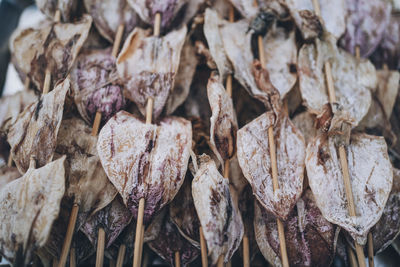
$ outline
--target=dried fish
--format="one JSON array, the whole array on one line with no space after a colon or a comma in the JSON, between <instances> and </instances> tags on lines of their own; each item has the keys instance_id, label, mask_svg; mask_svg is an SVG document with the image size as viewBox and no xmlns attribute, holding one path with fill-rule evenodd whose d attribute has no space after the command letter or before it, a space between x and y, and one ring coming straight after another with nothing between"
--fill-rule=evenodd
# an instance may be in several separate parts
<instances>
[{"instance_id":1,"label":"dried fish","mask_svg":"<svg viewBox=\"0 0 400 267\"><path fill-rule=\"evenodd\" d=\"M174 266L175 258L175 252L178 251L179 253L181 266L187 266L200 255L200 249L194 246L182 236L177 228L168 216L165 216L161 229L156 239L147 243L149 247L168 263L172 266Z\"/></svg>"},{"instance_id":2,"label":"dried fish","mask_svg":"<svg viewBox=\"0 0 400 267\"><path fill-rule=\"evenodd\" d=\"M244 230L242 220L239 212L237 208L234 204L229 189L229 181L223 177L218 171L214 162L209 156L204 154L199 157L200 165L192 183L192 193L196 210L201 224L211 260L211 264L216 264L220 255L224 255L224 262L228 262L234 253L238 248L242 239Z\"/></svg>"},{"instance_id":3,"label":"dried fish","mask_svg":"<svg viewBox=\"0 0 400 267\"><path fill-rule=\"evenodd\" d=\"M237 156L244 175L252 187L253 193L263 206L270 212L281 219L286 220L291 210L301 196L304 172L305 146L305 142L303 137L299 131L285 114L280 114L276 120L273 112L267 112L257 118L242 128L238 132L237 146L238 151ZM271 164L268 139L268 128L273 126L274 132L274 138L276 145L276 155L277 161L279 189L274 191L272 181Z\"/></svg>"},{"instance_id":4,"label":"dried fish","mask_svg":"<svg viewBox=\"0 0 400 267\"><path fill-rule=\"evenodd\" d=\"M12 158L21 173L25 173L29 166L30 157L34 155L37 161L38 167L42 167L52 159L56 146L57 137L63 114L64 103L66 94L70 87L69 79L65 79L62 83L58 84L54 90L47 94L42 96L39 100L27 106L23 112L18 117L16 121L10 128L8 135L8 141L11 147Z\"/></svg>"},{"instance_id":5,"label":"dried fish","mask_svg":"<svg viewBox=\"0 0 400 267\"><path fill-rule=\"evenodd\" d=\"M349 145L346 147L350 179L357 216L351 217L348 211L348 205L343 182L343 175L341 170L341 166L333 137L327 137L323 133L314 139L308 146L306 152L306 167L310 186L315 196L316 202L324 217L329 221L340 226L350 233L353 238L360 244L365 244L368 231L377 223L382 214L392 186L393 175L390 161L388 157L387 148L384 138L380 137L371 136L364 134L352 134Z\"/></svg>"},{"instance_id":6,"label":"dried fish","mask_svg":"<svg viewBox=\"0 0 400 267\"><path fill-rule=\"evenodd\" d=\"M166 114L169 115L173 113L178 107L184 103L189 94L191 84L194 77L198 61L195 53L195 49L188 35L182 49L179 66L175 79L174 87L171 91L166 104Z\"/></svg>"},{"instance_id":7,"label":"dried fish","mask_svg":"<svg viewBox=\"0 0 400 267\"><path fill-rule=\"evenodd\" d=\"M347 10L346 7L346 0L341 0L333 2L328 0L319 0L320 9L322 18L327 31L331 33L337 40L344 34L346 27L346 17L345 15ZM297 26L302 32L303 38L308 39L312 36L314 37L318 35L322 29L321 25L318 26L317 24L311 25L312 21L309 21L307 15L310 12L314 12L313 1L311 0L287 0L285 1L294 19ZM313 34L314 27L317 32Z\"/></svg>"},{"instance_id":8,"label":"dried fish","mask_svg":"<svg viewBox=\"0 0 400 267\"><path fill-rule=\"evenodd\" d=\"M113 44L119 25L124 25L124 30L122 40L125 40L128 35L139 23L139 17L128 3L127 0L100 0L102 1L94 0L84 0L84 4L88 13L92 16L94 24L101 35Z\"/></svg>"},{"instance_id":9,"label":"dried fish","mask_svg":"<svg viewBox=\"0 0 400 267\"><path fill-rule=\"evenodd\" d=\"M335 255L337 237L339 232L339 228L329 222L323 217L316 204L313 196L310 190L307 190L302 198L299 199L294 210L290 214L287 221L283 222L287 252L290 266L330 266ZM282 264L280 259L281 255L280 250L276 218L267 212L260 204L256 202L255 207L254 224L256 240L263 255L272 266L281 266Z\"/></svg>"},{"instance_id":10,"label":"dried fish","mask_svg":"<svg viewBox=\"0 0 400 267\"><path fill-rule=\"evenodd\" d=\"M58 82L66 77L88 35L92 20L89 15L84 15L79 22L71 23L55 23L48 21L42 22L38 28L21 29L16 31L12 37L10 49L14 58L14 64L18 70L27 75L34 84L39 90L43 90L46 69L50 70L52 82L50 88L54 87Z\"/></svg>"},{"instance_id":11,"label":"dried fish","mask_svg":"<svg viewBox=\"0 0 400 267\"><path fill-rule=\"evenodd\" d=\"M91 128L78 118L71 118L73 119L63 120L59 130L56 151L58 155L67 155L66 184L66 196L75 203L79 204L79 213L88 213L85 217L91 213L95 213L108 205L115 198L117 191L108 178L102 167L97 151L97 137L91 135Z\"/></svg>"},{"instance_id":12,"label":"dried fish","mask_svg":"<svg viewBox=\"0 0 400 267\"><path fill-rule=\"evenodd\" d=\"M130 222L132 217L131 213L125 206L121 197L117 196L109 205L107 205L104 209L100 210L91 216L80 229L87 237L93 246L93 247L97 247L98 233L100 227L104 229L105 233L106 242L105 243L105 248L111 247L111 245Z\"/></svg>"},{"instance_id":13,"label":"dried fish","mask_svg":"<svg viewBox=\"0 0 400 267\"><path fill-rule=\"evenodd\" d=\"M205 12L204 21L204 34L207 40L207 43L212 57L216 64L222 82L226 75L232 73L232 67L228 59L225 51L221 34L220 27L224 25L224 20L221 19L217 13L217 12L209 8L207 8Z\"/></svg>"},{"instance_id":14,"label":"dried fish","mask_svg":"<svg viewBox=\"0 0 400 267\"><path fill-rule=\"evenodd\" d=\"M61 16L64 21L69 21L73 19L75 17L78 10L78 1L76 0L35 0L36 4L40 11L45 14L48 18L53 19L57 10L59 10Z\"/></svg>"},{"instance_id":15,"label":"dried fish","mask_svg":"<svg viewBox=\"0 0 400 267\"><path fill-rule=\"evenodd\" d=\"M101 162L109 178L123 198L124 202L136 218L138 211L138 205L141 198L145 199L144 221L147 225L155 213L171 201L175 196L183 182L187 167L192 138L191 123L182 118L172 117L163 118L158 124L146 124L125 111L119 111L100 131L97 147Z\"/></svg>"},{"instance_id":16,"label":"dried fish","mask_svg":"<svg viewBox=\"0 0 400 267\"><path fill-rule=\"evenodd\" d=\"M374 0L346 0L347 12L347 21L345 34L339 43L344 48L352 54L354 54L356 46L360 46L360 55L363 57L367 57L372 54L382 40L384 31L389 25L391 9L391 5L388 1Z\"/></svg>"},{"instance_id":17,"label":"dried fish","mask_svg":"<svg viewBox=\"0 0 400 267\"><path fill-rule=\"evenodd\" d=\"M325 60L331 61L332 73L337 101L344 109L349 112L350 118L354 120L353 126L356 126L367 113L371 102L371 92L376 88L377 82L377 77L375 68L368 60L362 59L359 61L354 57L341 49L336 48L335 41L330 36L324 41L319 42L316 48L314 44L306 44L300 49L298 61L298 66L300 90L306 105L313 113L320 114L325 104L329 102L327 86L325 82L324 67Z\"/></svg>"},{"instance_id":18,"label":"dried fish","mask_svg":"<svg viewBox=\"0 0 400 267\"><path fill-rule=\"evenodd\" d=\"M153 117L156 119L162 111L169 95L174 85L175 77L178 70L180 60L181 50L185 41L186 31L186 26L180 29L169 33L163 37L150 36L148 31L137 28L131 33L125 42L117 60L117 67L118 73L125 85L125 96L136 103L140 111L144 115L148 98L154 98L154 104ZM136 63L141 61L141 65Z\"/></svg>"},{"instance_id":19,"label":"dried fish","mask_svg":"<svg viewBox=\"0 0 400 267\"><path fill-rule=\"evenodd\" d=\"M58 160L50 163L36 170L32 164L27 172L20 178L9 183L0 189L1 214L0 235L0 253L9 261L14 262L18 254L24 257L24 265L28 263L31 255L32 251L40 247L44 246L49 236L53 221L57 218L60 208L61 197L63 197L65 188L65 180L64 176L65 172L64 166L65 156Z\"/></svg>"},{"instance_id":20,"label":"dried fish","mask_svg":"<svg viewBox=\"0 0 400 267\"><path fill-rule=\"evenodd\" d=\"M194 246L198 248L200 247L199 239L200 241L199 232L200 223L194 204L192 194L191 183L192 185L193 176L191 172L187 171L184 183L172 202L170 203L169 208L169 213L170 219L176 226L180 234L190 242Z\"/></svg>"},{"instance_id":21,"label":"dried fish","mask_svg":"<svg viewBox=\"0 0 400 267\"><path fill-rule=\"evenodd\" d=\"M118 80L118 76L116 70L115 58L111 54L111 48L105 49L84 50L78 57L70 75L71 87L74 93L74 99L79 112L84 120L91 125L95 117L97 111L101 112L102 116L102 121L105 122L119 111L125 107L126 101L123 95L123 90L124 86Z\"/></svg>"},{"instance_id":22,"label":"dried fish","mask_svg":"<svg viewBox=\"0 0 400 267\"><path fill-rule=\"evenodd\" d=\"M224 161L231 158L237 152L235 151L236 145L236 134L238 127L236 116L236 113L233 106L233 102L231 98L227 93L224 87L221 83L218 75L214 71L208 80L207 91L208 98L212 112L212 115L210 119L210 144L212 150L219 160L222 166L224 165Z\"/></svg>"}]
</instances>

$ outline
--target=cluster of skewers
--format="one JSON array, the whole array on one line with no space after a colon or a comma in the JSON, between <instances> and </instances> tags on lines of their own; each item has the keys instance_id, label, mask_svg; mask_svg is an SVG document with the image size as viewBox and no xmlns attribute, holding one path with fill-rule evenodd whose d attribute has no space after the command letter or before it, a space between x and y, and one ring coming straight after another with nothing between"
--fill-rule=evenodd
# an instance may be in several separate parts
<instances>
[{"instance_id":1,"label":"cluster of skewers","mask_svg":"<svg viewBox=\"0 0 400 267\"><path fill-rule=\"evenodd\" d=\"M398 97L400 57L400 6L397 1L311 0L262 1L244 0L169 0L63 1L37 0L37 5L48 18L39 25L15 31L10 44L13 64L24 81L24 91L0 98L0 167L0 254L15 266L103 266L106 261L112 266L147 266L154 253L170 265L187 267L190 263L205 266L261 266L267 262L274 266L329 266L335 257L345 265L366 266L365 254L373 267L374 256L392 243L400 231L399 205L400 153L397 137L400 132L399 111L394 107Z\"/></svg>"}]
</instances>

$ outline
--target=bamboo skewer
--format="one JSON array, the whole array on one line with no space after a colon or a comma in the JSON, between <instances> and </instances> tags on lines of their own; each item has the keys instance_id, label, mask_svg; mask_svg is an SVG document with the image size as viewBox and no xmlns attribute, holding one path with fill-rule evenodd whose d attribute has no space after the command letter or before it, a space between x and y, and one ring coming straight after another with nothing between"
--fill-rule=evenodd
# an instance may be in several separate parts
<instances>
[{"instance_id":1,"label":"bamboo skewer","mask_svg":"<svg viewBox=\"0 0 400 267\"><path fill-rule=\"evenodd\" d=\"M373 243L372 234L370 231L368 234L367 244L368 242L368 263L369 267L374 267L374 258ZM355 48L355 56L357 61L361 60L360 59L360 48L361 47L357 46ZM386 66L387 68L387 65Z\"/></svg>"},{"instance_id":2,"label":"bamboo skewer","mask_svg":"<svg viewBox=\"0 0 400 267\"><path fill-rule=\"evenodd\" d=\"M101 267L103 266L104 258L105 238L105 233L104 229L100 227L98 231L97 249L96 252L96 267Z\"/></svg>"},{"instance_id":3,"label":"bamboo skewer","mask_svg":"<svg viewBox=\"0 0 400 267\"><path fill-rule=\"evenodd\" d=\"M270 156L273 182L273 188L274 192L279 189L278 176L277 164L276 155L276 145L275 145L273 128L271 125L268 129L268 139ZM287 267L289 266L285 239L284 228L282 221L277 217L277 224L280 247L282 266ZM262 68L266 69L265 62L265 56L263 46L263 40L262 36L258 36L258 41L259 57L261 64Z\"/></svg>"},{"instance_id":4,"label":"bamboo skewer","mask_svg":"<svg viewBox=\"0 0 400 267\"><path fill-rule=\"evenodd\" d=\"M342 168L344 187L345 185L345 191L348 204L348 209L350 217L355 217L356 215L351 185L349 174L347 159L346 151L345 150L344 145L339 145L339 155ZM336 102L336 98L330 62L326 61L324 65L325 73L325 77L327 82L329 98L331 105ZM360 267L365 267L365 257L364 252L362 246L355 241L355 245L356 253L358 261ZM315 11L316 15L321 19L321 22L323 22L321 15L320 7L318 0L313 0L313 4Z\"/></svg>"},{"instance_id":5,"label":"bamboo skewer","mask_svg":"<svg viewBox=\"0 0 400 267\"><path fill-rule=\"evenodd\" d=\"M67 230L62 249L61 256L59 262L58 267L64 267L66 263L67 258L70 248L76 222L79 209L79 205L75 203L72 208L70 216Z\"/></svg>"},{"instance_id":6,"label":"bamboo skewer","mask_svg":"<svg viewBox=\"0 0 400 267\"><path fill-rule=\"evenodd\" d=\"M76 252L74 247L72 247L70 251L70 267L76 267Z\"/></svg>"},{"instance_id":7,"label":"bamboo skewer","mask_svg":"<svg viewBox=\"0 0 400 267\"><path fill-rule=\"evenodd\" d=\"M117 31L114 42L111 55L115 58L116 58L119 51L119 48L121 43L124 30L124 25L122 24L118 26ZM97 111L95 117L95 118L92 129L92 136L96 136L98 133L100 125L102 115L100 111Z\"/></svg>"},{"instance_id":8,"label":"bamboo skewer","mask_svg":"<svg viewBox=\"0 0 400 267\"><path fill-rule=\"evenodd\" d=\"M116 265L116 267L122 267L123 265L126 249L126 247L123 243L122 246L121 244L119 248L118 255Z\"/></svg>"},{"instance_id":9,"label":"bamboo skewer","mask_svg":"<svg viewBox=\"0 0 400 267\"><path fill-rule=\"evenodd\" d=\"M133 267L139 267L141 263L141 258L143 243L144 230L143 221L144 213L145 199L141 198L139 201L138 216L136 228L134 253ZM154 102L153 98L149 97L147 101L146 112L146 124L152 124L152 115ZM160 35L161 19L161 14L156 12L154 24L153 36L157 37Z\"/></svg>"},{"instance_id":10,"label":"bamboo skewer","mask_svg":"<svg viewBox=\"0 0 400 267\"><path fill-rule=\"evenodd\" d=\"M369 267L374 267L374 254L373 241L372 234L370 231L368 234L368 259Z\"/></svg>"},{"instance_id":11,"label":"bamboo skewer","mask_svg":"<svg viewBox=\"0 0 400 267\"><path fill-rule=\"evenodd\" d=\"M179 267L181 266L180 259L180 255L179 251L176 251L174 255L175 255L175 267Z\"/></svg>"},{"instance_id":12,"label":"bamboo skewer","mask_svg":"<svg viewBox=\"0 0 400 267\"><path fill-rule=\"evenodd\" d=\"M202 267L207 267L208 265L207 248L206 243L202 229L201 225L199 229L200 234L200 238L201 254Z\"/></svg>"},{"instance_id":13,"label":"bamboo skewer","mask_svg":"<svg viewBox=\"0 0 400 267\"><path fill-rule=\"evenodd\" d=\"M347 253L349 261L351 267L358 267L357 259L356 258L352 249L349 244L346 245L347 249Z\"/></svg>"}]
</instances>

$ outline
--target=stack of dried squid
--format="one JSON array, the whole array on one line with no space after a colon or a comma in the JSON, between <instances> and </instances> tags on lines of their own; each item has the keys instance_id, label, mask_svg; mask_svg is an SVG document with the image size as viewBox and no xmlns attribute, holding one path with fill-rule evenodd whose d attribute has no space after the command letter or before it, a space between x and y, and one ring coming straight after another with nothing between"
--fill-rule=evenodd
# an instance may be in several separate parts
<instances>
[{"instance_id":1,"label":"stack of dried squid","mask_svg":"<svg viewBox=\"0 0 400 267\"><path fill-rule=\"evenodd\" d=\"M387 0L341 0L336 2L320 0L283 1L223 0L173 0L61 1L37 0L37 7L48 17L38 25L15 31L10 44L13 63L25 85L18 93L0 98L0 255L15 266L41 265L46 266L145 266L161 262L173 266L294 266L365 265L366 256L371 267L375 255L385 250L400 233L399 203L400 155L399 93L400 69L400 3Z\"/></svg>"}]
</instances>

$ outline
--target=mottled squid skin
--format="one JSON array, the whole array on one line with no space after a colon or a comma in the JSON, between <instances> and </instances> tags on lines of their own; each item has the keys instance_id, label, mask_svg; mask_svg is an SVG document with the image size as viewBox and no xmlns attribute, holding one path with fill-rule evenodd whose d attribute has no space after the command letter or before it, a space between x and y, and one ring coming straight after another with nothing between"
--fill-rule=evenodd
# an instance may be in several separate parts
<instances>
[{"instance_id":1,"label":"mottled squid skin","mask_svg":"<svg viewBox=\"0 0 400 267\"><path fill-rule=\"evenodd\" d=\"M187 167L192 139L192 132L190 122L178 117L167 117L155 124L148 124L122 110L110 119L100 132L97 146L101 162L107 175L119 192L135 218L138 212L138 205L141 198L145 198L144 220L146 224L150 222L153 215L173 199L183 182Z\"/></svg>"}]
</instances>

